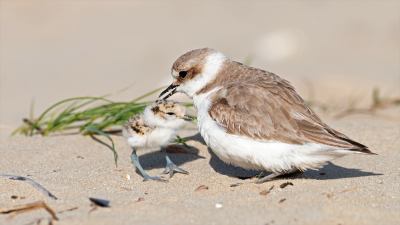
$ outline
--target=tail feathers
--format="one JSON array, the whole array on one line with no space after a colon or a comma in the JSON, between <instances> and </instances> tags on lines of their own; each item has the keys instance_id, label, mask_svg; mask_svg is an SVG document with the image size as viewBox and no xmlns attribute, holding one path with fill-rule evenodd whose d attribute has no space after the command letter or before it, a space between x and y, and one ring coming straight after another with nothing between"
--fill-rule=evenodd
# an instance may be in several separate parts
<instances>
[{"instance_id":1,"label":"tail feathers","mask_svg":"<svg viewBox=\"0 0 400 225\"><path fill-rule=\"evenodd\" d=\"M359 152L372 155L377 155L379 154L375 153L368 149L368 147L364 147L366 148L359 148L347 149L351 151Z\"/></svg>"},{"instance_id":2,"label":"tail feathers","mask_svg":"<svg viewBox=\"0 0 400 225\"><path fill-rule=\"evenodd\" d=\"M377 154L372 152L368 147L362 144L352 140L348 138L344 138L338 137L341 139L346 141L352 145L354 146L354 147L347 149L350 151L360 152L362 153L374 155L378 155Z\"/></svg>"},{"instance_id":3,"label":"tail feathers","mask_svg":"<svg viewBox=\"0 0 400 225\"><path fill-rule=\"evenodd\" d=\"M337 131L332 129L333 130L328 130L328 132L335 136L335 137L339 139L347 142L351 146L346 150L357 152L374 155L378 155L370 150L368 147L362 144L351 139L345 135Z\"/></svg>"}]
</instances>

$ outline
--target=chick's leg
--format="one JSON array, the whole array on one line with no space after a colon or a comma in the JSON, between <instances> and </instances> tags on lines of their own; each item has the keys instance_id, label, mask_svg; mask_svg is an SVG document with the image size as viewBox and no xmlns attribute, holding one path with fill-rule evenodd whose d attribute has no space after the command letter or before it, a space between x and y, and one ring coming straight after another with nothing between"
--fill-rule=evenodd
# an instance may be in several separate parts
<instances>
[{"instance_id":1,"label":"chick's leg","mask_svg":"<svg viewBox=\"0 0 400 225\"><path fill-rule=\"evenodd\" d=\"M131 161L136 168L140 173L144 179L143 181L153 180L160 181L167 181L162 178L158 176L151 176L143 169L141 165L138 157L136 151L136 149L132 148L131 159Z\"/></svg>"},{"instance_id":2,"label":"chick's leg","mask_svg":"<svg viewBox=\"0 0 400 225\"><path fill-rule=\"evenodd\" d=\"M184 174L188 174L190 173L180 168L174 163L173 162L169 157L165 148L162 148L162 151L165 152L166 166L164 171L162 172L165 174L169 174L170 178L171 177L173 176L175 172Z\"/></svg>"}]
</instances>

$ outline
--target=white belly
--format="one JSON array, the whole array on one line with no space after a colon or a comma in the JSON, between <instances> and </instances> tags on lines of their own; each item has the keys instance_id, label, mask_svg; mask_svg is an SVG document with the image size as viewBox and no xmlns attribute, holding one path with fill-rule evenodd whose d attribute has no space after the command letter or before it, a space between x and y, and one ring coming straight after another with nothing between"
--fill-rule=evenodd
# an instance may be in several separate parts
<instances>
[{"instance_id":1,"label":"white belly","mask_svg":"<svg viewBox=\"0 0 400 225\"><path fill-rule=\"evenodd\" d=\"M170 142L174 137L176 132L172 129L160 128L156 128L149 133L145 135L133 135L127 139L130 146L134 147L138 150L144 151L143 150L149 151L158 150L162 147L168 145Z\"/></svg>"},{"instance_id":2,"label":"white belly","mask_svg":"<svg viewBox=\"0 0 400 225\"><path fill-rule=\"evenodd\" d=\"M297 169L304 170L312 168L318 168L328 161L348 153L349 151L338 149L334 149L330 146L312 143L301 145L288 144L274 141L264 141L251 139L243 136L234 135L226 133L224 129L219 126L210 116L208 112L210 102L206 93L204 96L195 96L193 99L198 111L197 119L199 131L207 144L220 159L227 163L248 169L263 170L274 172L280 172L291 171Z\"/></svg>"}]
</instances>

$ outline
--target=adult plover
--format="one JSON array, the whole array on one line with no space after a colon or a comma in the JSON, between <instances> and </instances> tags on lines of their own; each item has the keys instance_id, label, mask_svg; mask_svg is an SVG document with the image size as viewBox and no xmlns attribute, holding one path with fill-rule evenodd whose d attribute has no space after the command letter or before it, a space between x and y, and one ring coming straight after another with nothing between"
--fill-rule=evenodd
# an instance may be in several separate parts
<instances>
[{"instance_id":1,"label":"adult plover","mask_svg":"<svg viewBox=\"0 0 400 225\"><path fill-rule=\"evenodd\" d=\"M177 130L183 126L185 120L190 119L185 114L185 107L172 101L160 100L146 107L143 114L132 117L128 121L123 127L123 133L132 149L131 157L131 161L141 174L145 181L150 180L155 180L164 181L164 179L158 176L150 176L142 167L138 158L136 151L141 150L161 149L165 151L166 167L163 173L168 174L172 177L175 172L186 174L188 174L188 172L180 168L173 163L165 150L165 146L169 144L171 140L175 137Z\"/></svg>"},{"instance_id":2,"label":"adult plover","mask_svg":"<svg viewBox=\"0 0 400 225\"><path fill-rule=\"evenodd\" d=\"M221 160L243 168L273 172L271 174L259 179L258 182L264 182L280 175L293 172L298 170L315 169L319 168L328 161L352 153L364 153L373 154L366 146L355 141L325 124L305 103L289 82L275 74L259 69L247 66L229 59L223 53L207 48L190 51L179 57L172 66L173 83L160 94L160 98L166 99L177 92L182 92L192 98L198 114L197 118L199 131L207 144Z\"/></svg>"}]
</instances>

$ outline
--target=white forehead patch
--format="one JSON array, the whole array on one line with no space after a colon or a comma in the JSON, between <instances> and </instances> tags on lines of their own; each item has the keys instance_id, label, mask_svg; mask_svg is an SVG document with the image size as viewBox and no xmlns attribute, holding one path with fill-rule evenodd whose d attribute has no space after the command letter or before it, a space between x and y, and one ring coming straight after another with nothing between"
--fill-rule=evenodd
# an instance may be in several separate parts
<instances>
[{"instance_id":1,"label":"white forehead patch","mask_svg":"<svg viewBox=\"0 0 400 225\"><path fill-rule=\"evenodd\" d=\"M215 79L224 62L227 60L227 57L220 52L216 52L211 54L206 58L206 62L202 70L202 73L190 80L180 85L177 89L178 92L182 92L186 94L191 97L198 91L200 90L207 85L207 84Z\"/></svg>"}]
</instances>

